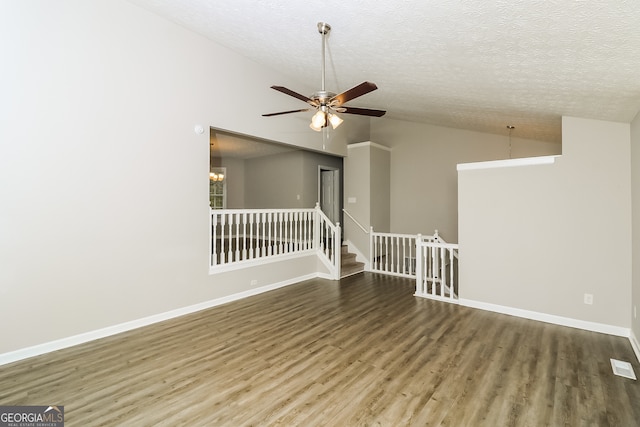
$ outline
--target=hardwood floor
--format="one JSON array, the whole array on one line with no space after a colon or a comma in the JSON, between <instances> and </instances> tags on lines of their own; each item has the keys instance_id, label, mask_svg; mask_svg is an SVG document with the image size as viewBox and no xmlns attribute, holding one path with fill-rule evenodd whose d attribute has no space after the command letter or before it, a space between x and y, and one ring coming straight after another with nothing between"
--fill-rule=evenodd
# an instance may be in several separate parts
<instances>
[{"instance_id":1,"label":"hardwood floor","mask_svg":"<svg viewBox=\"0 0 640 427\"><path fill-rule=\"evenodd\" d=\"M637 375L640 369L627 339L562 327L413 297L413 281L365 273L334 282L315 279L130 332L0 367L0 405L65 405L66 426L366 426L640 426L640 383L611 374L610 357L631 362Z\"/></svg>"}]
</instances>

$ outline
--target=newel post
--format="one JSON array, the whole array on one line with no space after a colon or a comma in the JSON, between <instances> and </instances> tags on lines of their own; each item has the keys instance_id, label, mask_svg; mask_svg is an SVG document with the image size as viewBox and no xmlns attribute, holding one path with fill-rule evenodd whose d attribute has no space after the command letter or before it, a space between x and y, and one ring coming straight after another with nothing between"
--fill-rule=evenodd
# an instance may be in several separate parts
<instances>
[{"instance_id":1,"label":"newel post","mask_svg":"<svg viewBox=\"0 0 640 427\"><path fill-rule=\"evenodd\" d=\"M339 281L341 274L341 227L339 222L337 222L336 225L334 239L333 237L334 245L333 251L334 253L334 258L333 262L334 268L334 279Z\"/></svg>"}]
</instances>

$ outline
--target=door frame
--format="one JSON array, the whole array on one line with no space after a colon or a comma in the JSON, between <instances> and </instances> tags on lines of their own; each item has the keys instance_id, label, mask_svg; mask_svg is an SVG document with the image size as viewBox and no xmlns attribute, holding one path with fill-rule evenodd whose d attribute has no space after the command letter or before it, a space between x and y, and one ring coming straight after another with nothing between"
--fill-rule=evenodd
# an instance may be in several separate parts
<instances>
[{"instance_id":1,"label":"door frame","mask_svg":"<svg viewBox=\"0 0 640 427\"><path fill-rule=\"evenodd\" d=\"M330 171L334 172L334 179L333 185L334 203L334 212L337 216L338 220L336 222L341 222L342 215L341 206L341 188L340 181L341 179L340 168L331 166L318 165L318 187L317 202L321 207L322 187L322 172Z\"/></svg>"}]
</instances>

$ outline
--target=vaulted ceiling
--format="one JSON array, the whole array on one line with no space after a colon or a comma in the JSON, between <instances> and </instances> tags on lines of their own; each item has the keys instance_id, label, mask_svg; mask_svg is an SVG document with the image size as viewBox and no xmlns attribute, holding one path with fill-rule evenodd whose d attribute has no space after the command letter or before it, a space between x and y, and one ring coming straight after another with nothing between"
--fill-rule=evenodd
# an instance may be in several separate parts
<instances>
[{"instance_id":1,"label":"vaulted ceiling","mask_svg":"<svg viewBox=\"0 0 640 427\"><path fill-rule=\"evenodd\" d=\"M386 0L373 2L366 0L326 0L313 2L297 0L237 0L222 2L206 0L130 0L131 2L165 17L265 66L273 68L291 77L291 81L272 82L308 96L320 88L321 38L316 25L320 20L333 26L327 41L327 90L341 92L364 81L374 81L380 89L348 103L353 106L388 110L385 117L507 135L506 125L515 125L514 136L549 141L560 141L562 115L625 122L632 121L640 108L640 0L583 1L573 0L451 0L429 1ZM297 87L292 82L307 82L307 87ZM273 91L273 99L286 95Z\"/></svg>"}]
</instances>

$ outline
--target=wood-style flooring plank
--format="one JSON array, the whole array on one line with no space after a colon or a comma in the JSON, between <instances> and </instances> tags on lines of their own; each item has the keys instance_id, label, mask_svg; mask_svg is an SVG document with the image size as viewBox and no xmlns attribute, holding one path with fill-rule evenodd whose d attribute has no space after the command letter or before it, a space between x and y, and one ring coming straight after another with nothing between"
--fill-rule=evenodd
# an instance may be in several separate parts
<instances>
[{"instance_id":1,"label":"wood-style flooring plank","mask_svg":"<svg viewBox=\"0 0 640 427\"><path fill-rule=\"evenodd\" d=\"M66 426L467 426L640 426L640 385L635 381L612 375L609 358L631 361L637 374L640 369L627 339L537 322L414 297L413 281L368 273L351 276L338 282L314 279L235 302L96 341L0 367L0 405L23 405L64 404Z\"/></svg>"}]
</instances>

